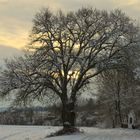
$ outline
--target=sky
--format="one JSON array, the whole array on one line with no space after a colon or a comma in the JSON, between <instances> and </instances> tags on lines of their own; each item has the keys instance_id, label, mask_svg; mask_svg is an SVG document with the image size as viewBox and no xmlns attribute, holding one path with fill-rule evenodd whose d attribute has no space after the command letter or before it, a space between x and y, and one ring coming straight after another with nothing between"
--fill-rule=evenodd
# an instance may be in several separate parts
<instances>
[{"instance_id":1,"label":"sky","mask_svg":"<svg viewBox=\"0 0 140 140\"><path fill-rule=\"evenodd\" d=\"M3 58L9 58L13 55L20 54L20 50L24 49L24 48L28 42L28 37L30 32L32 28L32 21L36 13L41 9L45 7L49 7L53 12L55 12L61 9L62 11L66 12L79 9L79 8L84 7L91 7L103 10L107 10L120 9L127 13L126 14L135 19L139 22L140 20L140 0L0 0L0 66L3 65Z\"/></svg>"},{"instance_id":2,"label":"sky","mask_svg":"<svg viewBox=\"0 0 140 140\"><path fill-rule=\"evenodd\" d=\"M7 57L14 53L18 53L16 49L23 49L26 45L28 42L28 37L32 27L32 20L34 16L41 8L48 7L54 12L61 9L61 10L65 12L73 10L76 10L82 7L91 7L99 9L111 10L117 8L122 9L126 14L135 19L139 22L140 18L140 0L0 0L0 49L0 58Z\"/></svg>"}]
</instances>

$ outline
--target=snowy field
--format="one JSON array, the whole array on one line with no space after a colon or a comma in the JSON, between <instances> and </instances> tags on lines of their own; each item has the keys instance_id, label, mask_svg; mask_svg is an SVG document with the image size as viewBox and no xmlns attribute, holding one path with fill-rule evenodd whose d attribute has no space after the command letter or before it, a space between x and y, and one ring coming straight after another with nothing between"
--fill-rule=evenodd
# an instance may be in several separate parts
<instances>
[{"instance_id":1,"label":"snowy field","mask_svg":"<svg viewBox=\"0 0 140 140\"><path fill-rule=\"evenodd\" d=\"M49 138L44 138L49 134L61 128L57 127L41 126L8 126L0 125L0 140L140 140L140 130L121 129L106 129L90 128L80 128L86 132L82 134L76 134L69 136L61 136Z\"/></svg>"}]
</instances>

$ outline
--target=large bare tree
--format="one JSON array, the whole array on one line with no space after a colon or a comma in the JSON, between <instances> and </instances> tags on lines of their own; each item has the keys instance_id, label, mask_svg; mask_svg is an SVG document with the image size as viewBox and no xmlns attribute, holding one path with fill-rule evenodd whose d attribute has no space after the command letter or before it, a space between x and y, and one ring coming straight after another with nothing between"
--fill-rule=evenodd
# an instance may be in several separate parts
<instances>
[{"instance_id":1,"label":"large bare tree","mask_svg":"<svg viewBox=\"0 0 140 140\"><path fill-rule=\"evenodd\" d=\"M33 21L34 25L30 36L31 42L29 49L29 53L22 57L7 62L5 67L1 75L0 80L1 92L3 96L14 94L14 96L17 101L21 101L29 99L44 98L52 95L56 95L60 99L62 103L62 118L63 122L64 130L69 131L75 128L75 106L77 99L80 94L82 89L90 83L90 79L105 70L115 66L117 62L119 67L123 66L119 62L121 55L117 55L120 50L127 47L133 47L137 42L138 28L134 25L132 20L119 10L115 10L111 12L96 10L89 8L82 8L75 12L69 12L66 14L61 11L55 14L47 9L43 9L41 12L37 13Z\"/></svg>"}]
</instances>

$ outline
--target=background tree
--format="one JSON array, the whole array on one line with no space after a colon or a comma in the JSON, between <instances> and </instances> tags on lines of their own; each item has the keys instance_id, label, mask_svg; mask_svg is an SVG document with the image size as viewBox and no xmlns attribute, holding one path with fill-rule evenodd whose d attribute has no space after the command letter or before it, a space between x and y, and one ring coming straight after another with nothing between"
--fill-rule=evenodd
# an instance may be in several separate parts
<instances>
[{"instance_id":1,"label":"background tree","mask_svg":"<svg viewBox=\"0 0 140 140\"><path fill-rule=\"evenodd\" d=\"M41 12L37 13L33 21L34 24L31 35L31 44L29 50L29 54L17 59L12 60L7 62L5 67L2 73L0 79L1 93L4 97L9 93L13 93L12 90L16 91L14 96L17 101L26 101L29 99L33 100L38 97L43 99L47 96L51 95L55 95L61 100L62 104L62 116L63 124L65 132L69 131L73 131L75 127L75 107L77 99L81 92L84 87L89 85L90 79L107 69L117 66L113 64L118 62L121 56L117 55L120 50L127 47L133 47L138 42L137 38L138 28L134 25L132 20L119 10L116 10L108 13L107 11L94 10L90 8L83 8L75 12L69 12L65 14L61 11L56 14L54 14L47 9L43 9ZM121 64L116 67L122 67Z\"/></svg>"},{"instance_id":2,"label":"background tree","mask_svg":"<svg viewBox=\"0 0 140 140\"><path fill-rule=\"evenodd\" d=\"M120 68L112 69L105 71L98 75L97 79L98 87L98 93L99 91L98 98L100 108L102 108L100 111L101 114L104 114L105 118L106 118L110 119L112 123L112 127L121 126L123 126L124 122L125 120L126 122L127 116L128 114L131 110L136 111L137 102L136 104L137 98L136 87L136 83L135 74L136 76L135 69L137 68L139 61L139 51L140 46L138 44L137 48L136 46L132 48L121 50L122 51L120 53L124 56L122 60L121 58L120 64L121 63L126 67Z\"/></svg>"}]
</instances>

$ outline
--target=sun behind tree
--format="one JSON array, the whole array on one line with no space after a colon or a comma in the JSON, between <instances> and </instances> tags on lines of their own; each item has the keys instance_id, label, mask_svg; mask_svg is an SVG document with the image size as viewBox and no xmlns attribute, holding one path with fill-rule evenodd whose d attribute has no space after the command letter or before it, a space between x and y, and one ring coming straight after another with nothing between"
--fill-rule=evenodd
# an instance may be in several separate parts
<instances>
[{"instance_id":1,"label":"sun behind tree","mask_svg":"<svg viewBox=\"0 0 140 140\"><path fill-rule=\"evenodd\" d=\"M60 10L56 15L47 9L43 9L41 12L37 13L33 21L34 25L30 36L31 40L31 44L29 48L29 52L24 55L23 57L17 58L7 62L5 67L0 77L1 95L4 96L14 94L15 98L17 102L27 101L29 100L30 102L36 99L41 98L49 97L54 94L61 100L62 104L62 111L63 131L64 133L71 132L75 132L75 121L76 117L75 110L75 106L77 102L77 99L84 88L89 85L91 79L103 71L107 69L113 68L117 66L122 67L122 65L119 60L124 56L120 56L119 53L123 48L129 47L133 47L139 41L137 40L138 34L138 28L134 26L133 21L122 12L119 10L115 10L111 12L97 10L97 9L86 8L82 8L75 12L69 12L65 14Z\"/></svg>"}]
</instances>

